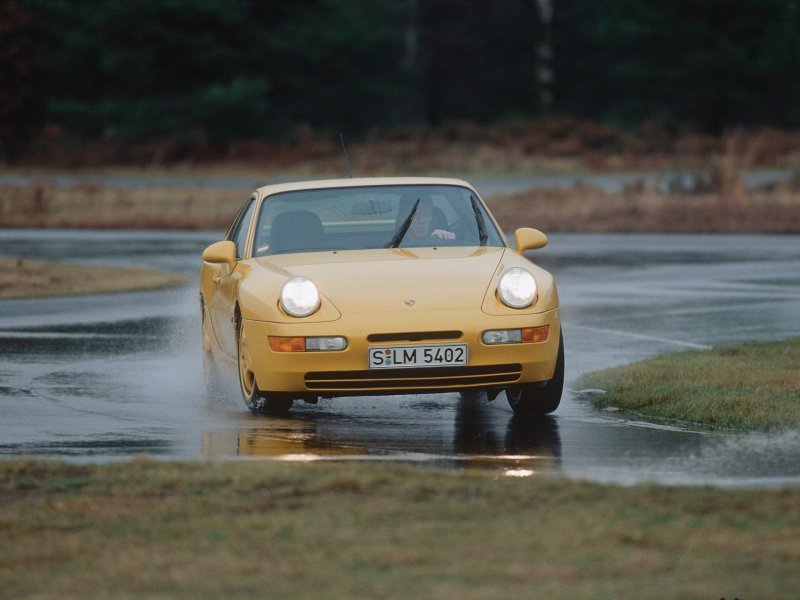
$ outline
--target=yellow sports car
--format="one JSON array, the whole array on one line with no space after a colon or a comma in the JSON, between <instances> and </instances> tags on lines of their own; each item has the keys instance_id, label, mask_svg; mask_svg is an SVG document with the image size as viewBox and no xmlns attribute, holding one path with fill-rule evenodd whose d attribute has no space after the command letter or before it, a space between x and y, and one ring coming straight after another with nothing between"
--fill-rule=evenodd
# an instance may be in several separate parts
<instances>
[{"instance_id":1,"label":"yellow sports car","mask_svg":"<svg viewBox=\"0 0 800 600\"><path fill-rule=\"evenodd\" d=\"M257 189L243 206L224 239L204 249L200 285L206 382L213 391L224 372L237 373L245 404L255 412L284 412L297 400L315 403L322 397L485 391L491 401L504 391L512 410L521 414L547 414L558 408L563 388L564 358L556 285L551 275L522 256L524 251L544 247L548 238L533 228L516 229L514 249L509 245L474 188L466 181L438 178L357 178L272 185Z\"/></svg>"}]
</instances>

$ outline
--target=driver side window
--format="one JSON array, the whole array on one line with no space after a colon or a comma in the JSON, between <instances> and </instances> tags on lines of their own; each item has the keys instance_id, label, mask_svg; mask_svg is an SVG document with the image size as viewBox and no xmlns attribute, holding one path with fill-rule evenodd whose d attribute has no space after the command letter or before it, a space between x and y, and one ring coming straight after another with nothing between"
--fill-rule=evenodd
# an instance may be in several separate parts
<instances>
[{"instance_id":1,"label":"driver side window","mask_svg":"<svg viewBox=\"0 0 800 600\"><path fill-rule=\"evenodd\" d=\"M234 224L231 229L227 238L236 244L236 259L240 261L243 257L252 214L255 204L255 196L252 196L247 202L240 212Z\"/></svg>"}]
</instances>

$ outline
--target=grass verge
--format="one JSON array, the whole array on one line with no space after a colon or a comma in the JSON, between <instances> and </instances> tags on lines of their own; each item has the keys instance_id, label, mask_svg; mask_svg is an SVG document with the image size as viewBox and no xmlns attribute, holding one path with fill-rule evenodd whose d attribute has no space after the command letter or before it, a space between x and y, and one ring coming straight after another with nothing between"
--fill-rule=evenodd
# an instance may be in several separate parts
<instances>
[{"instance_id":1,"label":"grass verge","mask_svg":"<svg viewBox=\"0 0 800 600\"><path fill-rule=\"evenodd\" d=\"M674 420L718 427L762 430L800 428L800 337L783 341L750 343L716 348L708 351L687 351L669 354L583 376L577 383L578 387L603 389L605 394L592 396L592 402L599 408L615 407L647 417Z\"/></svg>"},{"instance_id":2,"label":"grass verge","mask_svg":"<svg viewBox=\"0 0 800 600\"><path fill-rule=\"evenodd\" d=\"M18 258L16 259L0 259L0 299L24 298L116 292L159 289L187 283L185 277L152 269L80 265Z\"/></svg>"},{"instance_id":3,"label":"grass verge","mask_svg":"<svg viewBox=\"0 0 800 600\"><path fill-rule=\"evenodd\" d=\"M792 189L783 189L766 192L751 192L741 197L722 197L714 193L665 194L653 189L630 190L619 193L611 193L595 188L577 186L565 189L553 188L532 189L512 195L491 197L487 201L493 214L504 229L511 230L523 223L546 232L569 232L714 233L790 234L800 232L800 192Z\"/></svg>"},{"instance_id":4,"label":"grass verge","mask_svg":"<svg viewBox=\"0 0 800 600\"><path fill-rule=\"evenodd\" d=\"M649 598L790 597L800 588L800 537L800 489L730 491L707 488L620 487L544 478L498 478L495 472L445 472L398 466L324 463L160 463L143 460L108 466L83 466L25 460L0 462L0 597L250 597L267 595L272 598L388 597L467 598L532 597L562 598L633 597Z\"/></svg>"},{"instance_id":5,"label":"grass verge","mask_svg":"<svg viewBox=\"0 0 800 600\"><path fill-rule=\"evenodd\" d=\"M183 188L120 188L87 184L65 186L43 185L0 185L0 227L127 229L223 229L228 226L252 191L248 186L238 190L223 190L187 187Z\"/></svg>"},{"instance_id":6,"label":"grass verge","mask_svg":"<svg viewBox=\"0 0 800 600\"><path fill-rule=\"evenodd\" d=\"M725 197L715 193L663 193L655 189L641 188L612 193L588 186L577 185L569 188L537 188L510 195L499 195L486 198L493 214L504 229L510 231L522 224L550 232L573 231L596 232L672 232L763 233L784 234L800 232L800 191L794 186L782 186L770 191L753 191L741 196ZM165 187L119 188L91 184L57 185L0 185L0 227L127 229L226 229L250 192L252 178L245 178L241 189L222 189L195 187L169 188Z\"/></svg>"}]
</instances>

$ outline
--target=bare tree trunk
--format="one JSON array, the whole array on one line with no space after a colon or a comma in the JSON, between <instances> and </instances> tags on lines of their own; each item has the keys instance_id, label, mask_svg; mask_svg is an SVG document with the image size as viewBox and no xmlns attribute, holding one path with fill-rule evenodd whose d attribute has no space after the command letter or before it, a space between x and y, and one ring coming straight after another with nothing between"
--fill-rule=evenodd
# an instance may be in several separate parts
<instances>
[{"instance_id":1,"label":"bare tree trunk","mask_svg":"<svg viewBox=\"0 0 800 600\"><path fill-rule=\"evenodd\" d=\"M420 13L418 0L407 0L406 6L404 28L404 53L402 61L402 66L405 71L411 91L405 103L405 118L408 122L416 124L426 121L421 98L423 94L420 82L420 40L419 27Z\"/></svg>"},{"instance_id":2,"label":"bare tree trunk","mask_svg":"<svg viewBox=\"0 0 800 600\"><path fill-rule=\"evenodd\" d=\"M540 104L543 112L551 112L554 100L553 91L553 81L554 77L552 65L553 57L553 49L551 27L553 15L553 0L535 0L536 5L543 28L543 34L541 40L537 46L536 57L536 71L539 87Z\"/></svg>"}]
</instances>

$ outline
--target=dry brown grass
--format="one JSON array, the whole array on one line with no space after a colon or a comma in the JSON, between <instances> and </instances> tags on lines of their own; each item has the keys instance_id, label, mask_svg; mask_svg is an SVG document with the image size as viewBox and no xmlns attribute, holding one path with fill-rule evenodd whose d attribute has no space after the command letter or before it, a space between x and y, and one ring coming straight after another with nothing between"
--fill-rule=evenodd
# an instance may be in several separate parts
<instances>
[{"instance_id":1,"label":"dry brown grass","mask_svg":"<svg viewBox=\"0 0 800 600\"><path fill-rule=\"evenodd\" d=\"M505 229L524 223L546 231L785 233L800 233L800 133L765 130L755 133L736 129L719 138L692 136L660 139L658 131L638 139L604 126L558 119L485 128L457 124L436 132L424 130L394 134L378 133L351 146L350 155L356 175L399 174L476 174L533 172L541 168L572 173L579 169L665 168L674 173L685 169L702 175L694 189L670 189L673 185L635 185L617 194L579 184L570 188L532 189L518 194L490 198L491 208ZM251 182L265 173L301 178L342 176L345 171L340 147L332 140L308 139L301 143L280 146L263 142L245 142L229 146L225 163L214 165L212 172L229 176L244 172L241 189L197 187L107 187L91 184L57 186L50 184L0 185L0 227L216 229L227 227L250 191ZM795 167L794 179L762 189L747 189L744 176L752 169L778 164ZM179 172L187 176L210 171L189 166ZM151 169L132 173L146 180Z\"/></svg>"},{"instance_id":2,"label":"dry brown grass","mask_svg":"<svg viewBox=\"0 0 800 600\"><path fill-rule=\"evenodd\" d=\"M164 288L185 283L186 279L180 276L151 269L78 265L17 258L15 259L0 259L0 299L41 297L46 296L101 293Z\"/></svg>"},{"instance_id":3,"label":"dry brown grass","mask_svg":"<svg viewBox=\"0 0 800 600\"><path fill-rule=\"evenodd\" d=\"M784 234L800 232L800 179L796 174L790 181L755 190L748 189L745 179L747 172L774 158L767 150L788 152L791 144L780 145L778 132L767 132L757 136L749 136L745 130L734 130L723 136L701 171L708 173L706 179L700 179L694 189L671 191L670 186L634 185L620 193L612 193L579 184L571 188L534 189L509 196L492 198L490 203L493 212L504 228L510 229L524 223L546 231L720 233L773 233Z\"/></svg>"},{"instance_id":4,"label":"dry brown grass","mask_svg":"<svg viewBox=\"0 0 800 600\"><path fill-rule=\"evenodd\" d=\"M800 232L800 192L786 190L771 192L751 192L742 197L722 197L714 193L669 195L653 190L629 191L619 194L608 193L595 188L578 186L570 189L551 188L530 190L516 195L492 197L489 201L491 210L503 228L510 230L522 224L548 232L633 232L732 233L768 233L787 234Z\"/></svg>"},{"instance_id":5,"label":"dry brown grass","mask_svg":"<svg viewBox=\"0 0 800 600\"><path fill-rule=\"evenodd\" d=\"M223 190L203 188L116 188L85 184L60 187L37 185L28 186L0 185L0 227L93 228L207 229L225 227L230 223L251 190Z\"/></svg>"},{"instance_id":6,"label":"dry brown grass","mask_svg":"<svg viewBox=\"0 0 800 600\"><path fill-rule=\"evenodd\" d=\"M487 126L461 122L451 123L436 129L413 127L398 129L376 129L359 139L348 139L348 147L355 173L363 175L378 173L473 173L510 172L546 169L572 170L641 169L694 169L704 166L713 158L725 154L731 136L742 136L753 149L750 159L755 166L800 166L800 132L763 128L755 130L735 130L716 136L687 132L673 133L653 124L645 124L637 134L625 132L612 126L564 116L506 122ZM292 142L277 143L260 140L246 140L224 144L211 144L201 139L188 140L164 139L133 144L113 139L84 142L60 136L43 138L36 141L22 165L46 165L63 168L133 165L148 167L171 165L240 164L265 172L341 174L344 170L338 134L298 129Z\"/></svg>"},{"instance_id":7,"label":"dry brown grass","mask_svg":"<svg viewBox=\"0 0 800 600\"><path fill-rule=\"evenodd\" d=\"M681 193L673 194L642 187L615 194L579 184L570 188L538 188L512 195L488 197L490 208L504 229L510 230L522 223L549 232L581 231L586 232L704 232L727 233L800 233L800 190L787 185L759 191L734 192L727 186L725 192ZM63 187L38 185L30 186L0 185L0 227L176 229L222 229L228 226L250 190L195 188L114 188L83 184Z\"/></svg>"}]
</instances>

